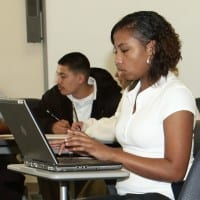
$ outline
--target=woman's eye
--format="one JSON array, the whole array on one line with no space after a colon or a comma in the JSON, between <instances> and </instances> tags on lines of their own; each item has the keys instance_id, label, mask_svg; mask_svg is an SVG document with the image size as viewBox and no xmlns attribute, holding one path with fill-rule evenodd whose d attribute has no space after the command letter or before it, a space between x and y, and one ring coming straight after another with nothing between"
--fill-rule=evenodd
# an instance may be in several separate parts
<instances>
[{"instance_id":1,"label":"woman's eye","mask_svg":"<svg viewBox=\"0 0 200 200\"><path fill-rule=\"evenodd\" d=\"M121 51L124 53L128 52L130 50L128 49L122 49Z\"/></svg>"}]
</instances>

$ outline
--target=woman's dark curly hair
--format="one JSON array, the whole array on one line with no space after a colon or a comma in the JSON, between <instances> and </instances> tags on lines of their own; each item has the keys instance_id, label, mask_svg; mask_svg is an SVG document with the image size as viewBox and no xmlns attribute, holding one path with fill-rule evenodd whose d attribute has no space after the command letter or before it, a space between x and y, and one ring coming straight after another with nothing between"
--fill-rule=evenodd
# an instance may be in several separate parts
<instances>
[{"instance_id":1,"label":"woman's dark curly hair","mask_svg":"<svg viewBox=\"0 0 200 200\"><path fill-rule=\"evenodd\" d=\"M140 12L135 12L127 15L114 25L111 32L111 41L114 45L114 34L119 30L123 29L128 31L145 46L151 41L155 41L155 46L153 58L151 60L149 75L150 81L156 82L162 75L167 76L169 70L172 71L176 70L176 66L178 62L181 58L181 43L179 39L179 35L175 31L171 24L163 17L157 13L152 11L138 11Z\"/></svg>"}]
</instances>

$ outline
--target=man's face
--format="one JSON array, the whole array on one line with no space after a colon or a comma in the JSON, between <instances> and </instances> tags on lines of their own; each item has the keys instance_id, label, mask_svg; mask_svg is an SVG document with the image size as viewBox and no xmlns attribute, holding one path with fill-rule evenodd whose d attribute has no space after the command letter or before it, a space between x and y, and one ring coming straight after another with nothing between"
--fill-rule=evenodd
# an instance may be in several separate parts
<instances>
[{"instance_id":1,"label":"man's face","mask_svg":"<svg viewBox=\"0 0 200 200\"><path fill-rule=\"evenodd\" d=\"M66 95L72 94L70 95L72 95L76 93L81 83L80 78L80 74L74 72L69 69L69 67L61 65L58 65L57 69L56 74L57 75L56 80L58 87L59 90L61 94Z\"/></svg>"}]
</instances>

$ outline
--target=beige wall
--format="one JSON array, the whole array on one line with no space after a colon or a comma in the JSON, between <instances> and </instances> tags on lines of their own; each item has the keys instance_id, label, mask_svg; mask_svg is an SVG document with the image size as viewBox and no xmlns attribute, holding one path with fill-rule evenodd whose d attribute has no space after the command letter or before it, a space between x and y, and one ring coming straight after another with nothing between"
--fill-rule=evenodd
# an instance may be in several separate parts
<instances>
[{"instance_id":1,"label":"beige wall","mask_svg":"<svg viewBox=\"0 0 200 200\"><path fill-rule=\"evenodd\" d=\"M6 96L13 97L40 97L43 92L43 66L42 43L31 44L26 42L26 31L25 4L25 0L1 0L0 7L0 70L0 89Z\"/></svg>"},{"instance_id":2,"label":"beige wall","mask_svg":"<svg viewBox=\"0 0 200 200\"><path fill-rule=\"evenodd\" d=\"M49 69L48 74L49 85L52 86L54 79L54 72L56 67L55 63L59 57L67 52L78 50L85 53L89 57L92 66L107 68L114 73L115 69L115 66L113 62L112 47L110 40L110 32L112 27L120 18L129 13L140 10L153 10L161 14L172 23L180 37L182 42L182 53L183 59L178 65L180 78L192 91L195 96L200 96L199 80L200 68L199 60L200 30L200 14L199 10L200 6L200 1L198 0L185 1L181 0L169 0L165 1L161 0L125 0L121 1L113 0L61 0L57 1L51 0L46 0L47 16L47 27L48 59L48 65Z\"/></svg>"},{"instance_id":3,"label":"beige wall","mask_svg":"<svg viewBox=\"0 0 200 200\"><path fill-rule=\"evenodd\" d=\"M48 37L52 37L59 33L65 37L66 41L62 41L62 37L58 37L52 41L50 38L51 44L56 51L49 54L52 59L52 64L47 67L49 68L48 77L53 85L56 65L57 60L66 52L78 49L86 53L89 57L93 66L108 67L114 73L115 67L112 61L112 46L109 41L110 29L115 22L124 15L135 10L150 9L160 12L170 20L180 35L183 43L183 60L179 63L180 73L180 77L192 91L195 97L200 96L199 81L200 68L199 67L200 21L200 11L199 13L200 4L199 0L186 1L178 0L159 1L151 0L125 0L121 1L111 0L58 0L45 0L53 13L48 16L50 20L49 28L53 27L56 21L56 25L50 33ZM1 0L0 13L0 90L10 97L40 97L44 90L43 57L43 43L30 44L26 42L25 0ZM66 28L67 34L61 31L62 26ZM63 19L57 23L60 18ZM65 44L64 48L61 44Z\"/></svg>"}]
</instances>

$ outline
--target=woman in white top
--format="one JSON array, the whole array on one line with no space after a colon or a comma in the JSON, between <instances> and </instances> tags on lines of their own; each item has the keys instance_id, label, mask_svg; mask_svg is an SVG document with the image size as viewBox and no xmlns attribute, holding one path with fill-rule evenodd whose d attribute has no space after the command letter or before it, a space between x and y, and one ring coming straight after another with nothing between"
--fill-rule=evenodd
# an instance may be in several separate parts
<instances>
[{"instance_id":1,"label":"woman in white top","mask_svg":"<svg viewBox=\"0 0 200 200\"><path fill-rule=\"evenodd\" d=\"M83 152L93 156L101 160L108 160L122 163L124 168L130 172L129 178L118 181L116 186L118 195L110 196L94 199L155 200L175 199L172 190L171 183L182 181L186 175L192 161L192 143L193 127L195 122L196 108L194 97L184 84L172 73L181 57L180 45L180 40L170 23L157 13L150 11L139 11L128 15L121 19L113 28L111 32L111 40L114 46L115 61L119 75L123 75L128 80L137 80L124 93L121 103L121 110L117 117L116 130L116 137L122 148L112 148L102 144L80 131L69 131L67 137L61 147L61 152L64 147L75 152ZM58 143L55 140L52 145Z\"/></svg>"}]
</instances>

